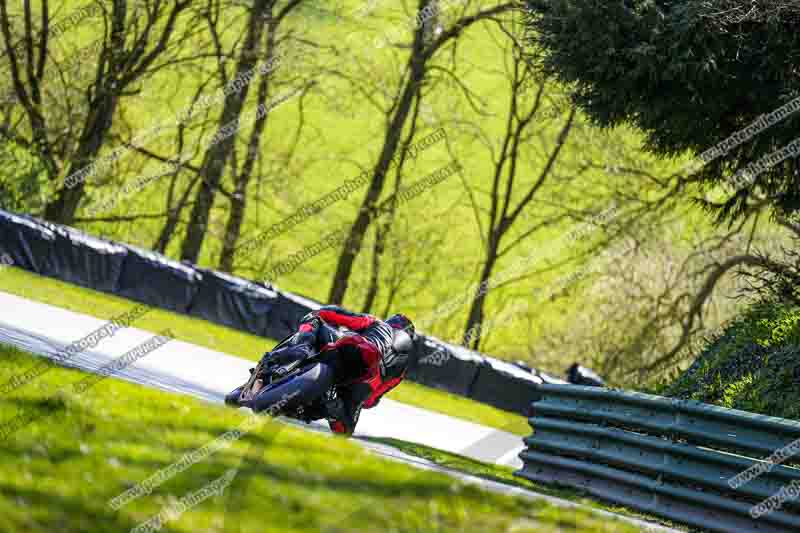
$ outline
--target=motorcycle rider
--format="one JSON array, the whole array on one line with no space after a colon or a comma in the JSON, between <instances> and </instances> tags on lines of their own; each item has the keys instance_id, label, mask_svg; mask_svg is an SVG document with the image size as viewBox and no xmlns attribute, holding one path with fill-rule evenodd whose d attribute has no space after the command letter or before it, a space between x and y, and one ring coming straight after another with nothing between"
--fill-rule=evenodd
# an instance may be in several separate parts
<instances>
[{"instance_id":1,"label":"motorcycle rider","mask_svg":"<svg viewBox=\"0 0 800 533\"><path fill-rule=\"evenodd\" d=\"M319 411L308 410L303 414L306 421L327 417L332 431L348 436L352 434L358 421L361 409L375 407L383 396L395 387L404 379L408 363L408 358L416 335L413 323L404 315L396 314L384 321L367 314L350 312L338 306L325 306L305 316L291 340L282 348L265 354L261 367L281 366L309 356L319 351L320 361L332 368L337 400L329 402ZM346 328L354 333L339 337L331 331L330 326ZM237 404L241 387L226 398L226 403ZM264 382L257 375L254 397Z\"/></svg>"}]
</instances>

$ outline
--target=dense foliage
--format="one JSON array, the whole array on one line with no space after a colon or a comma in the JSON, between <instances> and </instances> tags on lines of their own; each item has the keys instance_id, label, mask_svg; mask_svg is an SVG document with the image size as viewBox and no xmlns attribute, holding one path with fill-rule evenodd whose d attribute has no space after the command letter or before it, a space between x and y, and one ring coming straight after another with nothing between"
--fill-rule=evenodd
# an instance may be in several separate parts
<instances>
[{"instance_id":1,"label":"dense foliage","mask_svg":"<svg viewBox=\"0 0 800 533\"><path fill-rule=\"evenodd\" d=\"M711 340L690 368L663 391L667 395L713 403L726 407L794 419L800 419L800 403L797 398L800 393L800 307L781 303L764 301L753 305L743 314L735 320L719 335Z\"/></svg>"},{"instance_id":2,"label":"dense foliage","mask_svg":"<svg viewBox=\"0 0 800 533\"><path fill-rule=\"evenodd\" d=\"M633 0L612 3L601 0L528 0L531 56L549 73L572 87L572 98L591 119L604 127L630 122L647 134L647 149L662 156L678 156L689 150L700 154L799 96L797 59L800 55L800 8L789 4L784 8L765 9L765 2L744 0L701 1ZM731 175L792 142L800 132L800 105L750 139L756 128L736 139L692 177L711 187L727 182L735 185L726 187L724 197L705 203L721 220L735 218L746 212L748 201L766 195L780 212L792 212L800 208L800 170L793 150L790 157L737 187Z\"/></svg>"}]
</instances>

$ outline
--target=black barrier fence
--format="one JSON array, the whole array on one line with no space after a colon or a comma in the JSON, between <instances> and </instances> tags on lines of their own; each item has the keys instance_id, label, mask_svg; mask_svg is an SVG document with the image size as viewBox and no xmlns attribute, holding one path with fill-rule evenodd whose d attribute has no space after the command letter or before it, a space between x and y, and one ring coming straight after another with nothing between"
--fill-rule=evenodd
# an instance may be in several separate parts
<instances>
[{"instance_id":1,"label":"black barrier fence","mask_svg":"<svg viewBox=\"0 0 800 533\"><path fill-rule=\"evenodd\" d=\"M127 253L125 247L95 238L69 228L53 227L52 231L55 237L54 246L49 255L48 268L60 273L60 278L65 281L105 292L116 292Z\"/></svg>"},{"instance_id":2,"label":"black barrier fence","mask_svg":"<svg viewBox=\"0 0 800 533\"><path fill-rule=\"evenodd\" d=\"M321 306L319 302L266 285L172 260L153 252L96 238L70 228L39 221L31 217L0 210L0 254L9 253L14 265L38 274L127 298L155 307L182 313L263 337L282 338L293 332L304 315ZM421 334L411 357L408 378L412 381L527 416L531 402L537 399L534 385L563 381L505 363Z\"/></svg>"},{"instance_id":3,"label":"black barrier fence","mask_svg":"<svg viewBox=\"0 0 800 533\"><path fill-rule=\"evenodd\" d=\"M454 394L469 397L481 366L485 360L482 356L461 348L449 345L437 339L421 335L407 373L409 379L422 384L445 390Z\"/></svg>"},{"instance_id":4,"label":"black barrier fence","mask_svg":"<svg viewBox=\"0 0 800 533\"><path fill-rule=\"evenodd\" d=\"M128 252L125 258L115 293L120 296L158 307L181 313L187 313L195 300L199 282L202 276L194 267L170 260L158 254L126 245Z\"/></svg>"}]
</instances>

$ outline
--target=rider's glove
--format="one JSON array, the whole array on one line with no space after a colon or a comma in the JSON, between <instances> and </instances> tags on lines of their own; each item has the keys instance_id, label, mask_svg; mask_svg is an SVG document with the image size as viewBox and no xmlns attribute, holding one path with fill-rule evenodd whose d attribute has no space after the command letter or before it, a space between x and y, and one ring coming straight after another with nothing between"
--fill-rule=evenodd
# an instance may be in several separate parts
<instances>
[{"instance_id":1,"label":"rider's glove","mask_svg":"<svg viewBox=\"0 0 800 533\"><path fill-rule=\"evenodd\" d=\"M300 320L300 324L304 323L316 321L321 321L316 311L313 311L308 313Z\"/></svg>"}]
</instances>

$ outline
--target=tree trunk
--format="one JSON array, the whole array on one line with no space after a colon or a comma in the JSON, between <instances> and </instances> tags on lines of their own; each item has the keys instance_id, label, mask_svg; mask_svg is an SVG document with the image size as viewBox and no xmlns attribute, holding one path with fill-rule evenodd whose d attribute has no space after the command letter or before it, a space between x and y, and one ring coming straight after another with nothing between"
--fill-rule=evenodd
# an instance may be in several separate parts
<instances>
[{"instance_id":1,"label":"tree trunk","mask_svg":"<svg viewBox=\"0 0 800 533\"><path fill-rule=\"evenodd\" d=\"M415 133L420 111L421 91L416 92L416 103L411 120L411 125L409 133L402 145L399 161L395 169L395 181L393 195L386 203L385 210L385 220L376 223L376 234L373 248L372 269L363 309L364 313L370 312L379 291L379 282L382 257L385 251L385 244L395 220L397 205L397 199L400 192L402 173L410 145ZM379 218L384 213L378 213ZM377 208L380 212L382 205Z\"/></svg>"},{"instance_id":2,"label":"tree trunk","mask_svg":"<svg viewBox=\"0 0 800 533\"><path fill-rule=\"evenodd\" d=\"M369 188L340 255L328 299L331 304L341 304L346 293L355 260L360 250L366 232L369 227L377 199L381 194L386 172L397 148L401 132L408 116L414 95L424 81L427 61L447 42L457 37L468 27L478 22L516 8L517 4L508 2L461 18L426 46L423 26L419 26L414 33L409 62L410 72L409 80L403 91L386 134L382 153ZM420 12L431 5L434 0L420 2Z\"/></svg>"},{"instance_id":3,"label":"tree trunk","mask_svg":"<svg viewBox=\"0 0 800 533\"><path fill-rule=\"evenodd\" d=\"M490 239L486 254L486 260L480 276L480 283L478 287L470 309L464 332L464 345L474 350L478 350L480 345L481 335L481 329L484 318L484 306L489 290L489 284L496 261L499 247L499 238L497 234L493 234Z\"/></svg>"},{"instance_id":4,"label":"tree trunk","mask_svg":"<svg viewBox=\"0 0 800 533\"><path fill-rule=\"evenodd\" d=\"M248 148L242 170L237 174L235 189L231 199L231 208L223 239L223 244L218 267L221 271L231 273L234 268L235 248L240 237L247 206L247 190L253 173L262 136L266 126L268 113L264 113L257 118L248 143ZM260 75L258 91L258 105L266 105L270 92L270 80L271 72ZM276 26L270 23L267 36L265 61L268 65L274 56Z\"/></svg>"},{"instance_id":5,"label":"tree trunk","mask_svg":"<svg viewBox=\"0 0 800 533\"><path fill-rule=\"evenodd\" d=\"M182 207L181 204L170 210L166 221L156 241L152 247L154 251L163 255L166 255L166 250L177 228Z\"/></svg>"},{"instance_id":6,"label":"tree trunk","mask_svg":"<svg viewBox=\"0 0 800 533\"><path fill-rule=\"evenodd\" d=\"M190 194L195 184L199 178L193 178L182 195L174 209L168 206L168 214L167 219L156 241L152 248L159 253L166 254L166 250L175 232L180 221L180 216L186 206Z\"/></svg>"},{"instance_id":7,"label":"tree trunk","mask_svg":"<svg viewBox=\"0 0 800 533\"><path fill-rule=\"evenodd\" d=\"M375 229L376 233L375 238L369 284L366 297L363 305L362 312L369 313L377 296L379 290L379 286L381 259L384 251L384 246L385 234L388 229L384 224L378 223Z\"/></svg>"},{"instance_id":8,"label":"tree trunk","mask_svg":"<svg viewBox=\"0 0 800 533\"><path fill-rule=\"evenodd\" d=\"M378 198L382 192L386 174L400 144L401 135L412 108L412 104L425 76L425 62L421 57L422 43L422 32L418 30L415 34L414 52L410 60L411 73L386 133L383 148L369 188L346 240L339 258L328 300L332 304L341 304L346 293L354 262L362 246L364 237L370 225Z\"/></svg>"},{"instance_id":9,"label":"tree trunk","mask_svg":"<svg viewBox=\"0 0 800 533\"><path fill-rule=\"evenodd\" d=\"M240 236L247 205L246 191L249 178L245 179L240 174L237 180L236 187L231 199L230 210L229 216L225 227L223 239L223 245L218 265L218 269L223 272L232 273L234 268L234 251L238 240Z\"/></svg>"},{"instance_id":10,"label":"tree trunk","mask_svg":"<svg viewBox=\"0 0 800 533\"><path fill-rule=\"evenodd\" d=\"M196 196L186 235L182 245L180 256L182 260L197 263L206 234L211 210L213 206L216 191L219 187L226 161L234 147L237 133L226 133L226 128L237 127L249 88L249 79L239 91L232 92L226 97L216 136L221 139L208 149L200 169L201 183ZM272 3L267 0L256 0L250 15L245 42L237 66L235 79L242 79L256 67L261 46L261 40L265 24L264 15Z\"/></svg>"},{"instance_id":11,"label":"tree trunk","mask_svg":"<svg viewBox=\"0 0 800 533\"><path fill-rule=\"evenodd\" d=\"M74 156L68 167L70 174L76 173L92 164L97 156L112 125L112 121L118 102L118 96L114 93L114 89L108 88L102 97L93 103L90 114L87 118L87 127ZM85 180L78 180L74 186L70 187L65 183L58 192L56 199L46 205L44 212L45 219L56 223L68 225L73 223L79 204L85 193Z\"/></svg>"},{"instance_id":12,"label":"tree trunk","mask_svg":"<svg viewBox=\"0 0 800 533\"><path fill-rule=\"evenodd\" d=\"M162 34L157 39L157 44L145 54L148 37L157 19L154 12L144 24L138 37L130 49L126 48L126 40L132 33L127 31L128 0L114 0L111 10L111 20L106 23L106 31L110 33L109 45L103 48L95 79L88 94L89 112L86 118L78 147L69 159L68 167L70 174L54 200L45 207L45 219L69 225L74 221L76 212L85 191L85 181L91 178L94 172L76 180L74 184L70 184L70 177L93 164L104 143L107 134L111 129L120 96L130 84L141 78L153 63L164 51L175 29L179 14L189 7L190 1L177 1L173 3ZM38 105L42 105L38 85L29 73L33 99ZM14 69L15 86L23 104L29 101ZM34 132L45 126L37 113L29 112ZM49 149L42 152L50 169L55 167ZM40 69L43 73L46 47L42 46L41 51ZM46 135L42 133L37 141L46 143ZM33 51L29 45L29 56Z\"/></svg>"}]
</instances>

